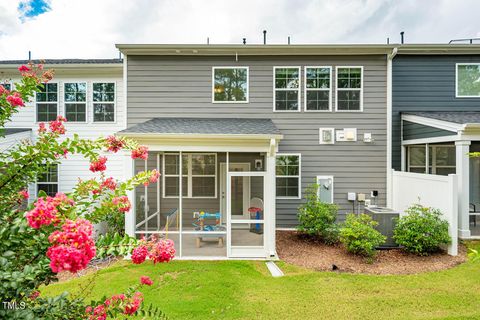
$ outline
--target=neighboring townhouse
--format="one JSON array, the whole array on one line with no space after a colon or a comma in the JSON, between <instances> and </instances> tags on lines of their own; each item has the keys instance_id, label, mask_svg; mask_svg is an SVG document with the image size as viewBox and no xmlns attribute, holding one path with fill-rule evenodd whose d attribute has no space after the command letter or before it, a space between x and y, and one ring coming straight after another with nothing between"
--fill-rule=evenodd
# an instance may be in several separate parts
<instances>
[{"instance_id":1,"label":"neighboring townhouse","mask_svg":"<svg viewBox=\"0 0 480 320\"><path fill-rule=\"evenodd\" d=\"M339 204L341 214L363 211L365 201L386 206L387 154L387 65L393 46L382 45L116 45L124 55L125 63L126 100L128 105L127 128L117 134L132 138L150 148L149 161L136 161L130 175L136 171L157 168L163 173L159 183L138 187L134 195L135 213L126 217L126 229L129 234L157 234L174 239L180 257L263 257L275 255L275 229L292 228L298 224L297 213L309 185L319 182L322 201Z\"/></svg>"},{"instance_id":2,"label":"neighboring townhouse","mask_svg":"<svg viewBox=\"0 0 480 320\"><path fill-rule=\"evenodd\" d=\"M438 175L446 175L454 173L458 174L458 234L460 238L480 237L480 172L480 158L469 158L468 152L480 152L480 45L457 45L403 45L399 47L398 53L393 60L392 117L392 167L397 170Z\"/></svg>"},{"instance_id":3,"label":"neighboring townhouse","mask_svg":"<svg viewBox=\"0 0 480 320\"><path fill-rule=\"evenodd\" d=\"M54 120L59 115L66 117L66 136L70 137L74 134L78 134L82 138L93 138L114 134L126 127L126 114L124 97L123 66L121 59L91 59L87 60L73 59L43 60L45 69L55 69L54 79L45 85L44 89L36 94L34 100L21 109L6 126L5 133L5 138L0 138L0 152L25 139L35 139L39 123ZM69 155L60 165L49 168L49 172L38 179L37 183L29 187L30 194L36 195L40 189L50 194L54 194L59 191L68 192L75 186L79 178L85 179L94 176L88 169L88 161L77 155ZM0 61L0 83L9 89L21 78L17 68L28 61L16 60L14 61ZM124 157L120 155L109 155L107 174L117 177L124 177Z\"/></svg>"}]
</instances>

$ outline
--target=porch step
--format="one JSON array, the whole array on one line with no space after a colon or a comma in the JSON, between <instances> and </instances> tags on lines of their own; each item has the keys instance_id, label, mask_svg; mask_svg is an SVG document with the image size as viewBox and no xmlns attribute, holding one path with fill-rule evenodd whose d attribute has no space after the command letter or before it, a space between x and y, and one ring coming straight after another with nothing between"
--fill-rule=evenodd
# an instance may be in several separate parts
<instances>
[{"instance_id":1,"label":"porch step","mask_svg":"<svg viewBox=\"0 0 480 320\"><path fill-rule=\"evenodd\" d=\"M266 265L268 269L273 277L280 277L284 276L284 274L280 268L272 261L268 261L267 263L266 261Z\"/></svg>"}]
</instances>

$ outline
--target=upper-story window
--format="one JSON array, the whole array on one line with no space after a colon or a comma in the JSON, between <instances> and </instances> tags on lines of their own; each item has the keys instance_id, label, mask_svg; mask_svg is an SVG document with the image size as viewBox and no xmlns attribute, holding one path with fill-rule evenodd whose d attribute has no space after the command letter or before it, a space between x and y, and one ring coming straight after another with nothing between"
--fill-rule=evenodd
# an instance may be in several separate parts
<instances>
[{"instance_id":1,"label":"upper-story window","mask_svg":"<svg viewBox=\"0 0 480 320\"><path fill-rule=\"evenodd\" d=\"M336 102L336 111L363 111L363 105L363 67L337 67L336 71L337 77Z\"/></svg>"},{"instance_id":2,"label":"upper-story window","mask_svg":"<svg viewBox=\"0 0 480 320\"><path fill-rule=\"evenodd\" d=\"M56 119L58 114L58 83L45 83L42 87L36 94L36 104L37 122L45 122L52 121Z\"/></svg>"},{"instance_id":3,"label":"upper-story window","mask_svg":"<svg viewBox=\"0 0 480 320\"><path fill-rule=\"evenodd\" d=\"M331 67L305 67L305 111L331 111Z\"/></svg>"},{"instance_id":4,"label":"upper-story window","mask_svg":"<svg viewBox=\"0 0 480 320\"><path fill-rule=\"evenodd\" d=\"M456 65L456 97L480 97L480 63L460 63Z\"/></svg>"},{"instance_id":5,"label":"upper-story window","mask_svg":"<svg viewBox=\"0 0 480 320\"><path fill-rule=\"evenodd\" d=\"M104 83L93 83L93 118L94 122L115 122L115 83L111 82L106 82Z\"/></svg>"},{"instance_id":6,"label":"upper-story window","mask_svg":"<svg viewBox=\"0 0 480 320\"><path fill-rule=\"evenodd\" d=\"M274 111L300 111L300 67L274 67Z\"/></svg>"},{"instance_id":7,"label":"upper-story window","mask_svg":"<svg viewBox=\"0 0 480 320\"><path fill-rule=\"evenodd\" d=\"M213 87L212 102L216 103L247 103L249 99L249 71L248 67L213 67Z\"/></svg>"},{"instance_id":8,"label":"upper-story window","mask_svg":"<svg viewBox=\"0 0 480 320\"><path fill-rule=\"evenodd\" d=\"M86 101L86 91L87 85L84 81L79 83L64 83L65 118L70 122L86 122L86 108L87 110Z\"/></svg>"}]
</instances>

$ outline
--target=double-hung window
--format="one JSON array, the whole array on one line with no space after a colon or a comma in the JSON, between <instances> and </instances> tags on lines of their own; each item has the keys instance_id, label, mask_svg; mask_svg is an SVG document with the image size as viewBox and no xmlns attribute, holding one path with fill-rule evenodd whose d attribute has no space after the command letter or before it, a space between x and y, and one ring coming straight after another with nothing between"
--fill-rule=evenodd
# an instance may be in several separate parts
<instances>
[{"instance_id":1,"label":"double-hung window","mask_svg":"<svg viewBox=\"0 0 480 320\"><path fill-rule=\"evenodd\" d=\"M337 81L336 96L336 111L363 111L363 67L337 67L336 70Z\"/></svg>"},{"instance_id":2,"label":"double-hung window","mask_svg":"<svg viewBox=\"0 0 480 320\"><path fill-rule=\"evenodd\" d=\"M480 63L458 63L456 66L456 97L464 97L468 98L471 97L480 98Z\"/></svg>"},{"instance_id":3,"label":"double-hung window","mask_svg":"<svg viewBox=\"0 0 480 320\"><path fill-rule=\"evenodd\" d=\"M217 184L217 161L216 154L184 153L182 156L182 196L186 198L216 198ZM163 183L164 197L178 197L179 193L179 176L180 178L179 161L180 158L178 154L165 154L163 160Z\"/></svg>"},{"instance_id":4,"label":"double-hung window","mask_svg":"<svg viewBox=\"0 0 480 320\"><path fill-rule=\"evenodd\" d=\"M45 122L52 121L56 119L58 114L58 83L44 83L36 94L36 112L37 122Z\"/></svg>"},{"instance_id":5,"label":"double-hung window","mask_svg":"<svg viewBox=\"0 0 480 320\"><path fill-rule=\"evenodd\" d=\"M300 67L274 67L274 111L300 111Z\"/></svg>"},{"instance_id":6,"label":"double-hung window","mask_svg":"<svg viewBox=\"0 0 480 320\"><path fill-rule=\"evenodd\" d=\"M87 109L86 104L86 98L87 84L84 82L77 83L64 83L65 116L68 122L86 122Z\"/></svg>"},{"instance_id":7,"label":"double-hung window","mask_svg":"<svg viewBox=\"0 0 480 320\"><path fill-rule=\"evenodd\" d=\"M300 190L301 184L301 159L299 154L279 154L276 158L276 194L277 198L292 198L296 199L300 198L301 194Z\"/></svg>"},{"instance_id":8,"label":"double-hung window","mask_svg":"<svg viewBox=\"0 0 480 320\"><path fill-rule=\"evenodd\" d=\"M103 83L93 83L93 122L115 122L115 83L111 82L105 82Z\"/></svg>"},{"instance_id":9,"label":"double-hung window","mask_svg":"<svg viewBox=\"0 0 480 320\"><path fill-rule=\"evenodd\" d=\"M331 111L331 67L305 67L305 97L304 95L305 103L305 111Z\"/></svg>"},{"instance_id":10,"label":"double-hung window","mask_svg":"<svg viewBox=\"0 0 480 320\"><path fill-rule=\"evenodd\" d=\"M58 191L58 165L50 165L45 173L37 177L37 196L39 191L44 191L47 195L51 196L55 196L55 195Z\"/></svg>"},{"instance_id":11,"label":"double-hung window","mask_svg":"<svg viewBox=\"0 0 480 320\"><path fill-rule=\"evenodd\" d=\"M213 73L213 84L212 103L247 103L249 100L249 71L248 67L214 67L212 71Z\"/></svg>"}]
</instances>

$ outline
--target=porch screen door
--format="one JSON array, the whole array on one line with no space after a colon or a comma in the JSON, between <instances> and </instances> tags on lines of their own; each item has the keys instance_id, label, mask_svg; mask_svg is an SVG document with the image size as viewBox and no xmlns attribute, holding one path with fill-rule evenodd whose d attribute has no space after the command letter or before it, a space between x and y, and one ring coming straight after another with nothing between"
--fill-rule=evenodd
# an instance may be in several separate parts
<instances>
[{"instance_id":1,"label":"porch screen door","mask_svg":"<svg viewBox=\"0 0 480 320\"><path fill-rule=\"evenodd\" d=\"M264 202L266 193L265 176L265 172L250 172L228 172L227 177L227 255L230 257L239 257L243 258L252 257L265 257L265 222L264 215L266 215ZM246 208L247 214L243 215L239 214L237 200L243 198L247 198ZM239 188L239 180L250 181L250 188ZM248 191L248 194L243 194Z\"/></svg>"}]
</instances>

